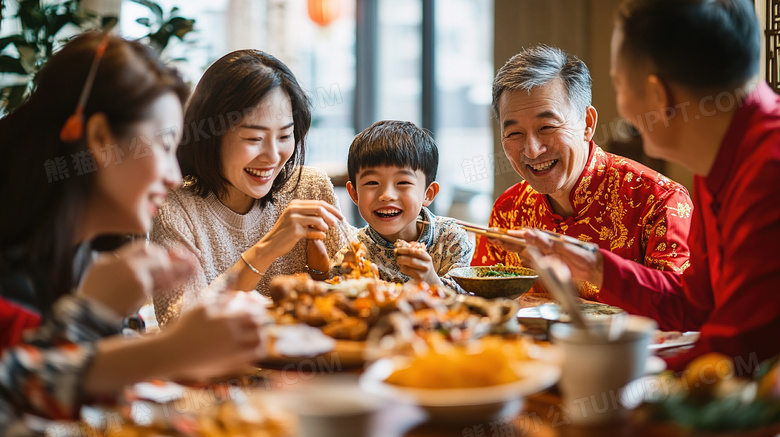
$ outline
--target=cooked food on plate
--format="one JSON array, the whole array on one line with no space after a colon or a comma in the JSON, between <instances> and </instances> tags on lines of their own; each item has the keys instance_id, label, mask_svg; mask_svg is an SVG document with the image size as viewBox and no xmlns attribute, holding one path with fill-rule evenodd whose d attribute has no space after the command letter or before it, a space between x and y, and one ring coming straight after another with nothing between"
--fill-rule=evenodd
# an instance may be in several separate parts
<instances>
[{"instance_id":1,"label":"cooked food on plate","mask_svg":"<svg viewBox=\"0 0 780 437\"><path fill-rule=\"evenodd\" d=\"M481 336L491 331L518 330L514 317L517 307L512 301L491 301L471 296L441 295L439 289L431 287L424 283L397 284L369 278L345 281L332 285L312 280L308 275L279 276L272 281L270 289L274 305L271 310L279 324L302 323L319 328L327 335L337 339L362 341L368 337L369 331L385 317L393 313L400 313L418 330L439 330L459 339L464 337Z\"/></svg>"},{"instance_id":2,"label":"cooked food on plate","mask_svg":"<svg viewBox=\"0 0 780 437\"><path fill-rule=\"evenodd\" d=\"M366 256L367 252L365 246L358 240L349 241L350 251L345 257L342 266L344 270L349 272L343 277L337 276L328 282L337 283L346 279L373 278L378 278L378 269Z\"/></svg>"},{"instance_id":3,"label":"cooked food on plate","mask_svg":"<svg viewBox=\"0 0 780 437\"><path fill-rule=\"evenodd\" d=\"M510 383L521 378L517 365L521 362L529 359L528 344L517 339L508 340L497 336L484 337L464 345L453 345L437 334L426 335L428 347L427 351L411 358L406 365L397 369L386 379L387 383L406 387L436 389L482 387Z\"/></svg>"},{"instance_id":4,"label":"cooked food on plate","mask_svg":"<svg viewBox=\"0 0 780 437\"><path fill-rule=\"evenodd\" d=\"M516 277L521 275L518 272L506 269L504 269L502 264L497 264L489 268L489 269L481 271L476 275L479 277Z\"/></svg>"}]
</instances>

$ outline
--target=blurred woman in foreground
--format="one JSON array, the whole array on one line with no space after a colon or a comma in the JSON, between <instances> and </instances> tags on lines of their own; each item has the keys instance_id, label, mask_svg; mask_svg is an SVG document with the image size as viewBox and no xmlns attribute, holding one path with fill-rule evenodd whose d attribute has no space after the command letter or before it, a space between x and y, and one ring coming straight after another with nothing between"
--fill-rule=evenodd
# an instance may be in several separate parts
<instances>
[{"instance_id":1,"label":"blurred woman in foreground","mask_svg":"<svg viewBox=\"0 0 780 437\"><path fill-rule=\"evenodd\" d=\"M29 435L23 417L25 413L52 419L73 419L82 405L96 399L115 397L125 385L151 378L201 378L238 369L257 359L261 353L258 316L248 310L225 311L224 305L196 308L159 336L132 340L120 337L122 318L135 313L155 290L170 288L183 281L195 268L195 259L185 251L138 243L125 246L113 254L94 257L89 242L100 235L146 233L168 190L181 184L181 176L175 154L182 128L182 104L188 93L178 73L162 64L144 45L93 32L75 38L49 60L38 76L35 92L25 104L0 121L0 269L1 326L41 325L22 339L17 331L2 338L0 368L0 435Z\"/></svg>"}]
</instances>

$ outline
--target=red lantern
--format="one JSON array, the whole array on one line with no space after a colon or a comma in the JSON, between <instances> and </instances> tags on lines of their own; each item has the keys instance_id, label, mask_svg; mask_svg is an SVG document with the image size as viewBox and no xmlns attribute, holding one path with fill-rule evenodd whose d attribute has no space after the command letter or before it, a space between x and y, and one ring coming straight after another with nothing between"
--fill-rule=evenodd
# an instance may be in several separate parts
<instances>
[{"instance_id":1,"label":"red lantern","mask_svg":"<svg viewBox=\"0 0 780 437\"><path fill-rule=\"evenodd\" d=\"M327 26L338 18L341 12L341 0L308 0L308 13L311 20L321 26Z\"/></svg>"}]
</instances>

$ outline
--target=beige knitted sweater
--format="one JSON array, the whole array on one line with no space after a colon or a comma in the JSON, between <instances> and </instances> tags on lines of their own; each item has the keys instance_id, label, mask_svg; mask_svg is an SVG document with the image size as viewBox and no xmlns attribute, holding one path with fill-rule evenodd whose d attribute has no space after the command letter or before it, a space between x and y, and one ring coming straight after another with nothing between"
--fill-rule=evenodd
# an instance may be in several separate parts
<instances>
[{"instance_id":1,"label":"beige knitted sweater","mask_svg":"<svg viewBox=\"0 0 780 437\"><path fill-rule=\"evenodd\" d=\"M241 254L257 242L270 230L293 199L313 200L320 199L339 207L332 183L326 174L321 170L310 167L302 167L302 176L297 189L291 190L298 178L294 177L275 195L273 204L261 207L258 200L247 214L237 214L222 204L213 193L204 198L185 188L174 190L155 218L150 237L153 242L169 247L175 244L182 245L192 251L200 261L200 268L185 284L173 290L162 293L153 300L158 323L162 326L179 317L182 311L196 303L209 301L216 292L208 288L221 274L238 261ZM306 241L301 239L288 254L280 257L270 265L257 287L262 294L268 294L270 280L276 276L306 271ZM336 228L330 228L326 245L331 258L347 242Z\"/></svg>"}]
</instances>

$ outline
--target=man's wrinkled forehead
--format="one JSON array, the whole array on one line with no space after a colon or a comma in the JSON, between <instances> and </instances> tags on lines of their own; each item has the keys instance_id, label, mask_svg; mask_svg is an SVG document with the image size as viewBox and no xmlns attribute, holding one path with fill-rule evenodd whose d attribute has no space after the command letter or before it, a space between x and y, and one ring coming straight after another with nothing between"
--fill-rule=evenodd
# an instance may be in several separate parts
<instances>
[{"instance_id":1,"label":"man's wrinkled forehead","mask_svg":"<svg viewBox=\"0 0 780 437\"><path fill-rule=\"evenodd\" d=\"M571 110L572 106L565 88L557 89L549 87L553 84L548 84L542 87L537 87L529 91L523 90L508 90L501 97L499 101L501 127L515 125L520 117L526 118L530 117L536 120L551 119L563 121Z\"/></svg>"}]
</instances>

